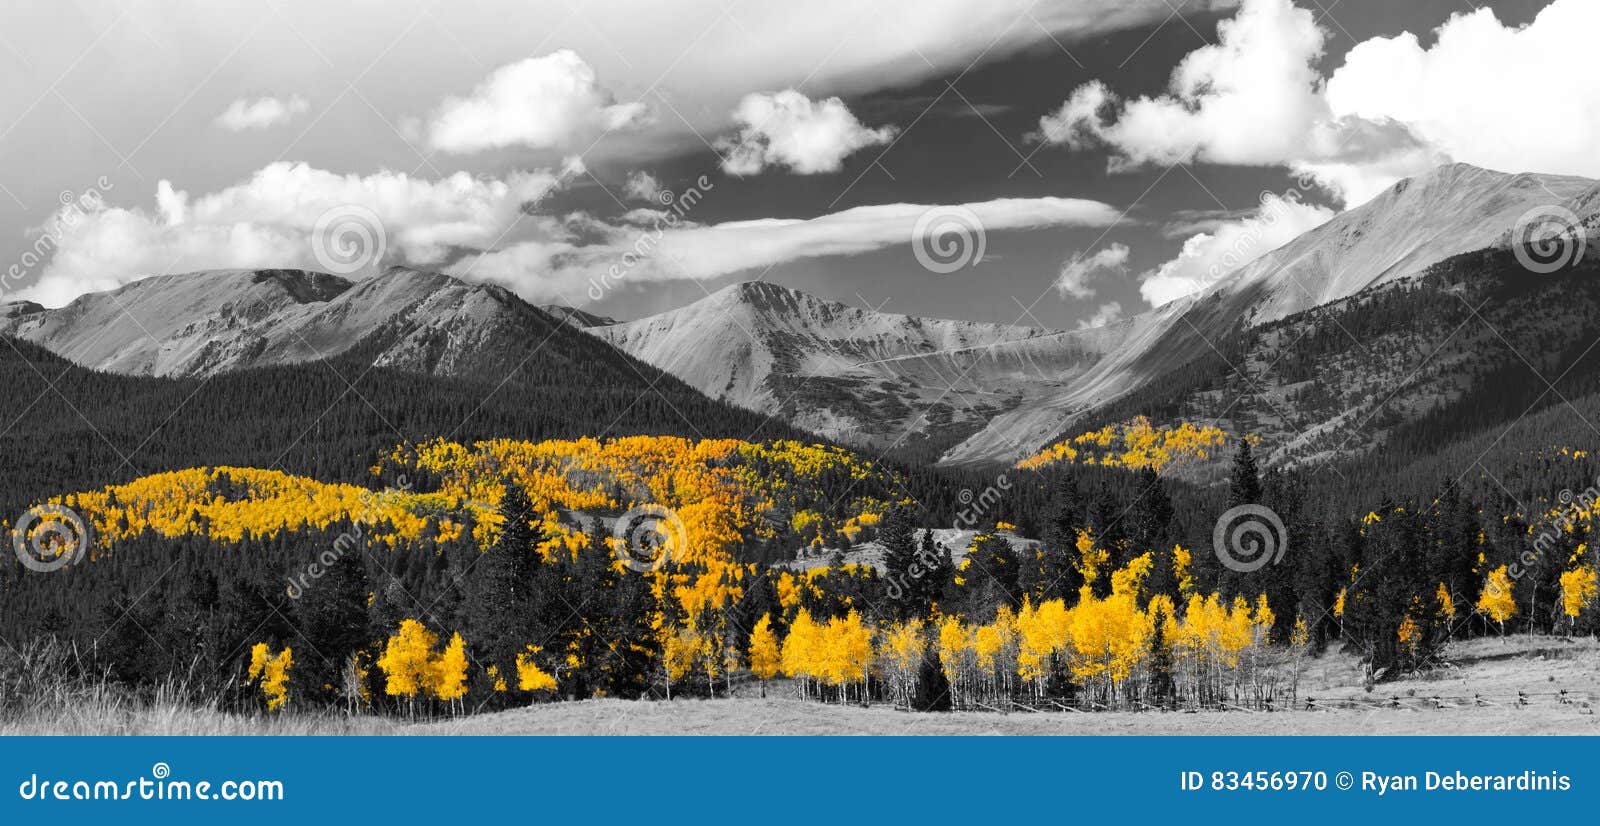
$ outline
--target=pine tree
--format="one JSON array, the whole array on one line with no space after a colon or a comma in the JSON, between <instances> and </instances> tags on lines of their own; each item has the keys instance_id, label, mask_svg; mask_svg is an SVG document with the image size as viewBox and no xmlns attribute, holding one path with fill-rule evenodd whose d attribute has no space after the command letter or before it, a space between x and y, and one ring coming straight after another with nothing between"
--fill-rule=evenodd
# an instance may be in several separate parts
<instances>
[{"instance_id":1,"label":"pine tree","mask_svg":"<svg viewBox=\"0 0 1600 826\"><path fill-rule=\"evenodd\" d=\"M517 661L533 637L537 609L535 583L539 562L537 547L541 537L531 521L535 518L531 503L521 488L509 484L498 512L502 521L500 535L470 573L467 637L476 652L476 659L486 667L493 666L503 675L517 675Z\"/></svg>"},{"instance_id":2,"label":"pine tree","mask_svg":"<svg viewBox=\"0 0 1600 826\"><path fill-rule=\"evenodd\" d=\"M911 706L917 711L932 712L949 711L953 708L949 681L941 661L939 645L927 645L924 650L918 674L916 690Z\"/></svg>"},{"instance_id":3,"label":"pine tree","mask_svg":"<svg viewBox=\"0 0 1600 826\"><path fill-rule=\"evenodd\" d=\"M295 606L299 629L309 646L300 666L306 692L315 699L331 702L337 698L341 682L340 671L347 660L367 643L368 596L369 590L365 563L360 548L345 548L319 578L306 584Z\"/></svg>"},{"instance_id":4,"label":"pine tree","mask_svg":"<svg viewBox=\"0 0 1600 826\"><path fill-rule=\"evenodd\" d=\"M883 547L884 574L890 597L884 609L893 619L900 620L925 615L928 608L923 598L927 587L917 581L926 574L926 566L920 563L914 528L906 508L894 507L881 521L878 532L878 541Z\"/></svg>"},{"instance_id":5,"label":"pine tree","mask_svg":"<svg viewBox=\"0 0 1600 826\"><path fill-rule=\"evenodd\" d=\"M1167 623L1170 618L1166 612L1168 605L1164 600L1152 600L1150 618L1153 627L1150 645L1150 691L1153 704L1159 706L1173 706L1176 701L1176 686L1174 678L1174 664L1170 642L1167 638Z\"/></svg>"},{"instance_id":6,"label":"pine tree","mask_svg":"<svg viewBox=\"0 0 1600 826\"><path fill-rule=\"evenodd\" d=\"M1006 537L993 534L984 534L975 538L967 560L961 570L965 581L962 598L965 614L976 617L1001 605L1015 611L1022 603L1023 597L1019 583L1020 556Z\"/></svg>"},{"instance_id":7,"label":"pine tree","mask_svg":"<svg viewBox=\"0 0 1600 826\"><path fill-rule=\"evenodd\" d=\"M931 565L931 570L924 573L921 582L921 599L925 614L932 610L932 606L945 602L952 586L955 573L955 567L948 546L935 542L933 530L925 530L922 537L919 558L925 567Z\"/></svg>"},{"instance_id":8,"label":"pine tree","mask_svg":"<svg viewBox=\"0 0 1600 826\"><path fill-rule=\"evenodd\" d=\"M1150 552L1156 554L1157 562L1146 585L1150 594L1164 594L1175 599L1179 598L1177 581L1174 574L1172 552L1176 533L1174 529L1175 509L1162 478L1152 468L1145 468L1140 472L1138 497L1133 506L1133 547L1135 553Z\"/></svg>"},{"instance_id":9,"label":"pine tree","mask_svg":"<svg viewBox=\"0 0 1600 826\"><path fill-rule=\"evenodd\" d=\"M1076 556L1077 533L1086 526L1085 507L1074 480L1062 474L1055 483L1044 523L1037 560L1031 560L1021 570L1022 584L1035 603L1042 603L1051 599L1074 598L1083 581Z\"/></svg>"},{"instance_id":10,"label":"pine tree","mask_svg":"<svg viewBox=\"0 0 1600 826\"><path fill-rule=\"evenodd\" d=\"M1226 508L1231 509L1248 505L1263 506L1263 491L1258 467L1251 446L1251 439L1241 435L1232 466ZM1200 557L1215 573L1218 590L1225 597L1258 593L1262 590L1259 586L1262 575L1259 570L1249 575L1219 564L1214 554L1204 554ZM1270 563L1265 568L1273 567Z\"/></svg>"},{"instance_id":11,"label":"pine tree","mask_svg":"<svg viewBox=\"0 0 1600 826\"><path fill-rule=\"evenodd\" d=\"M1235 454L1230 481L1229 493L1227 504L1229 508L1250 504L1260 504L1262 500L1262 491L1257 463L1253 455L1250 437L1240 437L1239 447Z\"/></svg>"}]
</instances>

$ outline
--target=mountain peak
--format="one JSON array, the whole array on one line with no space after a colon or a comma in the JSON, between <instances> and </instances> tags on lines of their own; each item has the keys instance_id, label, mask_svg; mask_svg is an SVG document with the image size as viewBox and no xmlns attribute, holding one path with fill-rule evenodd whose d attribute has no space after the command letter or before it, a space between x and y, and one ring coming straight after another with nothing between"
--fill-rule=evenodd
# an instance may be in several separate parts
<instances>
[{"instance_id":1,"label":"mountain peak","mask_svg":"<svg viewBox=\"0 0 1600 826\"><path fill-rule=\"evenodd\" d=\"M815 301L819 300L807 293L769 281L761 280L753 280L736 283L711 294L715 297L727 301L734 301L759 304L776 302L784 304L792 304L802 301Z\"/></svg>"},{"instance_id":2,"label":"mountain peak","mask_svg":"<svg viewBox=\"0 0 1600 826\"><path fill-rule=\"evenodd\" d=\"M1471 197L1502 188L1528 189L1532 188L1568 190L1575 186L1581 188L1594 182L1574 176L1528 172L1511 173L1460 162L1440 166L1398 182L1386 193L1393 198L1412 190L1424 193L1428 197Z\"/></svg>"}]
</instances>

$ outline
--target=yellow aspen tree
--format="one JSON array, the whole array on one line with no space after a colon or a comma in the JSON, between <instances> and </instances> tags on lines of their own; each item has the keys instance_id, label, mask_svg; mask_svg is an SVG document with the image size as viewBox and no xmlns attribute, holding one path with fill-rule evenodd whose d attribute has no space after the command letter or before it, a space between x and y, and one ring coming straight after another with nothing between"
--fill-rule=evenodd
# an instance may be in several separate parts
<instances>
[{"instance_id":1,"label":"yellow aspen tree","mask_svg":"<svg viewBox=\"0 0 1600 826\"><path fill-rule=\"evenodd\" d=\"M376 664L385 677L385 693L391 696L404 697L413 705L417 695L425 691L431 680L432 650L438 637L416 619L406 619L401 621L395 634L387 639L383 652Z\"/></svg>"},{"instance_id":2,"label":"yellow aspen tree","mask_svg":"<svg viewBox=\"0 0 1600 826\"><path fill-rule=\"evenodd\" d=\"M1508 566L1503 565L1489 573L1476 606L1478 611L1482 613L1498 624L1503 635L1505 621L1515 615L1517 609L1513 598L1512 581L1508 572Z\"/></svg>"},{"instance_id":3,"label":"yellow aspen tree","mask_svg":"<svg viewBox=\"0 0 1600 826\"><path fill-rule=\"evenodd\" d=\"M983 701L992 702L998 693L996 672L1001 668L1000 657L1003 642L1000 629L996 624L991 623L976 628L972 638L972 647L975 655L978 672L983 681L984 690Z\"/></svg>"},{"instance_id":4,"label":"yellow aspen tree","mask_svg":"<svg viewBox=\"0 0 1600 826\"><path fill-rule=\"evenodd\" d=\"M748 656L751 671L762 683L762 697L766 696L766 684L782 670L782 653L776 637L771 627L771 616L769 612L758 621L751 635Z\"/></svg>"},{"instance_id":5,"label":"yellow aspen tree","mask_svg":"<svg viewBox=\"0 0 1600 826\"><path fill-rule=\"evenodd\" d=\"M1076 543L1079 559L1079 568L1085 584L1092 584L1098 579L1101 567L1110 559L1108 551L1096 545L1091 529L1085 528L1079 531Z\"/></svg>"},{"instance_id":6,"label":"yellow aspen tree","mask_svg":"<svg viewBox=\"0 0 1600 826\"><path fill-rule=\"evenodd\" d=\"M252 646L251 657L247 672L247 680L252 682L258 680L265 668L268 660L271 656L270 647L267 643L261 642Z\"/></svg>"},{"instance_id":7,"label":"yellow aspen tree","mask_svg":"<svg viewBox=\"0 0 1600 826\"><path fill-rule=\"evenodd\" d=\"M268 701L268 711L280 711L286 705L288 698L288 687L293 660L292 649L287 646L267 663L262 679L262 690Z\"/></svg>"},{"instance_id":8,"label":"yellow aspen tree","mask_svg":"<svg viewBox=\"0 0 1600 826\"><path fill-rule=\"evenodd\" d=\"M459 633L454 633L446 648L431 662L430 672L429 691L434 697L443 702L455 712L459 713L458 702L467 693L467 674L468 660L465 650L465 641Z\"/></svg>"},{"instance_id":9,"label":"yellow aspen tree","mask_svg":"<svg viewBox=\"0 0 1600 826\"><path fill-rule=\"evenodd\" d=\"M962 708L970 702L970 682L973 669L972 662L973 658L971 636L961 622L955 617L949 617L940 625L938 642L942 669L951 688L952 706Z\"/></svg>"},{"instance_id":10,"label":"yellow aspen tree","mask_svg":"<svg viewBox=\"0 0 1600 826\"><path fill-rule=\"evenodd\" d=\"M920 667L926 648L923 622L919 619L913 619L907 622L890 625L881 630L878 653L880 667L887 680L891 696L896 705L910 708L915 694Z\"/></svg>"},{"instance_id":11,"label":"yellow aspen tree","mask_svg":"<svg viewBox=\"0 0 1600 826\"><path fill-rule=\"evenodd\" d=\"M1277 672L1270 666L1270 637L1276 618L1265 593L1258 595L1251 630L1252 638L1248 649L1248 677L1255 701L1258 705L1275 697Z\"/></svg>"},{"instance_id":12,"label":"yellow aspen tree","mask_svg":"<svg viewBox=\"0 0 1600 826\"><path fill-rule=\"evenodd\" d=\"M1289 644L1289 652L1291 664L1290 691L1291 698L1297 700L1299 683L1302 675L1305 661L1310 651L1310 631L1303 616L1298 616L1291 632Z\"/></svg>"},{"instance_id":13,"label":"yellow aspen tree","mask_svg":"<svg viewBox=\"0 0 1600 826\"><path fill-rule=\"evenodd\" d=\"M519 690L530 693L556 690L557 683L553 676L542 670L533 659L540 652L540 648L529 644L523 652L518 654L515 663L517 673Z\"/></svg>"},{"instance_id":14,"label":"yellow aspen tree","mask_svg":"<svg viewBox=\"0 0 1600 826\"><path fill-rule=\"evenodd\" d=\"M1421 640L1421 632L1416 620L1408 613L1403 619L1397 631L1397 641L1408 654L1414 655Z\"/></svg>"},{"instance_id":15,"label":"yellow aspen tree","mask_svg":"<svg viewBox=\"0 0 1600 826\"><path fill-rule=\"evenodd\" d=\"M1600 576L1594 567L1580 566L1563 573L1560 578L1560 583L1563 613L1571 620L1576 620L1588 608L1593 605L1600 594Z\"/></svg>"},{"instance_id":16,"label":"yellow aspen tree","mask_svg":"<svg viewBox=\"0 0 1600 826\"><path fill-rule=\"evenodd\" d=\"M842 621L838 621L837 639L832 641L837 654L836 676L842 692L842 699L847 699L848 686L858 684L859 698L866 702L873 654L870 629L865 626L859 612L852 609Z\"/></svg>"},{"instance_id":17,"label":"yellow aspen tree","mask_svg":"<svg viewBox=\"0 0 1600 826\"><path fill-rule=\"evenodd\" d=\"M1442 622L1448 623L1456 617L1458 610L1454 600L1448 588L1441 581L1435 593L1435 601L1437 605L1438 616Z\"/></svg>"},{"instance_id":18,"label":"yellow aspen tree","mask_svg":"<svg viewBox=\"0 0 1600 826\"><path fill-rule=\"evenodd\" d=\"M268 711L280 711L288 702L288 687L293 660L292 649L287 647L277 654L273 656L267 643L257 643L251 649L251 660L247 674L249 680L258 684L266 701Z\"/></svg>"},{"instance_id":19,"label":"yellow aspen tree","mask_svg":"<svg viewBox=\"0 0 1600 826\"><path fill-rule=\"evenodd\" d=\"M1023 609L1017 616L1018 648L1018 674L1024 683L1032 687L1036 698L1042 698L1050 675L1058 657L1070 643L1069 614L1062 599L1044 601L1036 608L1025 601Z\"/></svg>"},{"instance_id":20,"label":"yellow aspen tree","mask_svg":"<svg viewBox=\"0 0 1600 826\"><path fill-rule=\"evenodd\" d=\"M1192 553L1180 545L1174 545L1172 559L1174 577L1177 583L1180 598L1186 598L1196 593L1196 585L1192 570Z\"/></svg>"},{"instance_id":21,"label":"yellow aspen tree","mask_svg":"<svg viewBox=\"0 0 1600 826\"><path fill-rule=\"evenodd\" d=\"M808 610L802 607L798 611L784 640L781 651L782 668L786 675L798 679L803 699L809 696L809 682L818 676L817 650L820 645L821 630L813 620Z\"/></svg>"}]
</instances>

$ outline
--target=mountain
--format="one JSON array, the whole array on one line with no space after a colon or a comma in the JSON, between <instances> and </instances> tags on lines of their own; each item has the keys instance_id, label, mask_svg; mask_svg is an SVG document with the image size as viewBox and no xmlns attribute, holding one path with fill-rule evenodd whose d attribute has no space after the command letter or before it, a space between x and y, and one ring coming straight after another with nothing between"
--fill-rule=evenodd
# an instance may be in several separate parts
<instances>
[{"instance_id":1,"label":"mountain","mask_svg":"<svg viewBox=\"0 0 1600 826\"><path fill-rule=\"evenodd\" d=\"M1559 206L1586 218L1596 215L1600 186L1585 178L1496 172L1458 163L1408 180L1248 264L1203 292L1099 329L1067 332L880 313L838 304L762 281L735 285L681 309L622 324L589 327L590 332L710 394L754 410L770 410L801 427L851 443L911 450L953 465L1015 462L1127 399L1147 397L1152 387L1182 382L1189 366L1234 360L1245 332L1381 287L1412 279L1457 255L1512 244L1512 230L1531 209Z\"/></svg>"},{"instance_id":2,"label":"mountain","mask_svg":"<svg viewBox=\"0 0 1600 826\"><path fill-rule=\"evenodd\" d=\"M554 317L580 329L584 329L619 324L618 320L609 317L596 315L570 306L555 304L539 305L540 309Z\"/></svg>"},{"instance_id":3,"label":"mountain","mask_svg":"<svg viewBox=\"0 0 1600 826\"><path fill-rule=\"evenodd\" d=\"M1142 414L1159 426L1198 421L1262 438L1257 454L1269 466L1332 468L1324 482L1350 485L1349 500L1373 505L1372 479L1420 497L1472 469L1495 448L1495 473L1516 463L1516 456L1590 444L1597 434L1591 412L1600 379L1600 261L1585 260L1551 273L1532 275L1511 251L1491 249L1456 256L1414 277L1370 287L1353 296L1240 332L1218 343L1219 349L1086 415L1072 432L1083 432ZM1181 475L1192 481L1215 481L1226 471L1225 462L1183 468ZM1522 427L1548 408L1570 420L1565 427ZM1457 449L1470 436L1481 442L1481 448Z\"/></svg>"},{"instance_id":4,"label":"mountain","mask_svg":"<svg viewBox=\"0 0 1600 826\"><path fill-rule=\"evenodd\" d=\"M663 372L677 378L674 393L705 395L839 441L957 465L1011 463L1114 415L1139 413L1135 401L1170 405L1180 390L1197 398L1226 394L1229 374L1249 373L1273 358L1260 342L1282 349L1295 342L1260 334L1293 318L1295 334L1315 339L1359 323L1316 311L1413 281L1461 255L1525 242L1512 232L1531 210L1554 207L1570 210L1592 228L1600 211L1600 185L1585 178L1494 172L1458 163L1409 180L1253 261L1202 292L1098 329L1070 331L907 316L851 307L763 281L733 285L683 308L624 323L572 308L531 305L505 289L401 267L362 281L296 270L220 271L153 277L52 310L27 302L0 305L0 333L31 341L86 367L139 376L208 377L245 369L355 355L367 365L452 378L539 381L538 373L517 368L530 360L545 372L651 392ZM1355 352L1349 369L1368 372L1365 388L1381 396L1406 379ZM1281 457L1314 455L1316 440L1296 435ZM1421 332L1406 339L1420 347L1434 338ZM1502 259L1496 277L1511 277Z\"/></svg>"},{"instance_id":5,"label":"mountain","mask_svg":"<svg viewBox=\"0 0 1600 826\"><path fill-rule=\"evenodd\" d=\"M775 412L797 426L844 441L880 447L926 444L946 445L974 430L990 417L1019 403L1026 388L1039 383L1056 383L1102 355L1102 344L1095 335L1067 334L1037 328L922 318L866 310L825 300L771 283L758 281L732 285L690 305L641 320L590 329L591 333L707 393L750 409Z\"/></svg>"},{"instance_id":6,"label":"mountain","mask_svg":"<svg viewBox=\"0 0 1600 826\"><path fill-rule=\"evenodd\" d=\"M1247 322L1258 325L1356 294L1368 288L1412 276L1456 255L1482 249L1505 247L1516 224L1533 209L1560 207L1581 216L1595 216L1600 198L1600 182L1581 177L1502 173L1465 164L1442 166L1423 176L1399 182L1369 202L1340 215L1244 267L1211 289L1215 294L1252 295Z\"/></svg>"},{"instance_id":7,"label":"mountain","mask_svg":"<svg viewBox=\"0 0 1600 826\"><path fill-rule=\"evenodd\" d=\"M959 463L1011 460L1030 453L1093 418L1097 410L1158 383L1180 380L1185 364L1223 357L1242 332L1381 286L1412 278L1453 257L1478 250L1508 247L1518 221L1532 210L1553 207L1568 209L1592 227L1600 207L1600 183L1584 178L1496 172L1458 163L1398 183L1368 203L1344 213L1245 266L1198 295L1164 305L1122 322L1117 342L1108 356L1062 387L1001 414L946 454L945 461Z\"/></svg>"},{"instance_id":8,"label":"mountain","mask_svg":"<svg viewBox=\"0 0 1600 826\"><path fill-rule=\"evenodd\" d=\"M10 519L43 497L128 481L149 473L201 466L265 467L328 481L371 484L375 462L397 446L443 438L469 444L484 439L569 439L651 434L703 438L816 440L777 419L709 399L668 375L623 355L586 335L558 325L556 334L573 337L564 348L548 347L531 352L515 372L461 379L372 365L360 345L346 354L323 360L185 377L132 376L87 369L27 341L0 338L0 384L14 404L0 433L0 518ZM574 345L586 348L584 358L573 355Z\"/></svg>"},{"instance_id":9,"label":"mountain","mask_svg":"<svg viewBox=\"0 0 1600 826\"><path fill-rule=\"evenodd\" d=\"M0 305L0 334L31 341L84 366L121 374L174 377L212 376L245 368L302 363L348 353L359 345L371 365L443 376L501 380L537 351L542 363L594 364L596 370L637 375L636 368L560 319L498 286L468 283L443 274L393 267L376 277L359 281L299 270L227 270L151 277L110 292L87 294L56 310L25 302Z\"/></svg>"}]
</instances>

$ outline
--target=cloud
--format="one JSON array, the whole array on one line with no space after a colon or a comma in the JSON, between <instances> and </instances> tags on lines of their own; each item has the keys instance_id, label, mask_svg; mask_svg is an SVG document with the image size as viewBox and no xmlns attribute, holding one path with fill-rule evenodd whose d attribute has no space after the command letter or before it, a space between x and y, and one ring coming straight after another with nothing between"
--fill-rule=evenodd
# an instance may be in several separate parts
<instances>
[{"instance_id":1,"label":"cloud","mask_svg":"<svg viewBox=\"0 0 1600 826\"><path fill-rule=\"evenodd\" d=\"M155 209L111 207L100 202L57 223L56 251L38 281L21 292L22 296L56 307L85 292L108 290L150 275L215 268L290 267L322 269L314 236L321 217L354 207L369 211L380 221L384 245L396 260L423 265L442 263L457 247L488 247L520 220L526 203L539 201L574 173L573 167L557 172L516 173L503 180L482 180L460 173L438 180L415 179L403 173L381 172L365 176L336 174L299 163L274 163L254 173L249 179L214 193L192 196L163 179L157 186ZM372 270L386 262L372 261Z\"/></svg>"},{"instance_id":2,"label":"cloud","mask_svg":"<svg viewBox=\"0 0 1600 826\"><path fill-rule=\"evenodd\" d=\"M295 117L309 111L309 101L302 96L296 95L286 100L274 97L263 97L251 100L239 99L232 102L213 122L217 127L236 132L265 129L288 123Z\"/></svg>"},{"instance_id":3,"label":"cloud","mask_svg":"<svg viewBox=\"0 0 1600 826\"><path fill-rule=\"evenodd\" d=\"M1063 265L1054 285L1063 298L1070 296L1082 299L1091 297L1096 292L1089 284L1093 277L1104 271L1125 272L1131 251L1126 245L1115 243L1086 257L1078 255Z\"/></svg>"},{"instance_id":4,"label":"cloud","mask_svg":"<svg viewBox=\"0 0 1600 826\"><path fill-rule=\"evenodd\" d=\"M432 115L426 128L428 145L434 149L457 154L517 146L539 149L584 148L578 144L595 140L603 133L635 129L650 123L652 116L648 106L641 102L618 104L611 92L599 85L595 71L575 51L562 50L544 56L525 59L496 69L465 98L447 98Z\"/></svg>"},{"instance_id":5,"label":"cloud","mask_svg":"<svg viewBox=\"0 0 1600 826\"><path fill-rule=\"evenodd\" d=\"M1099 80L1077 87L1058 110L1043 117L1033 139L1078 150L1099 146L1110 148L1112 171L1193 162L1247 166L1286 166L1312 176L1349 203L1364 201L1401 177L1418 173L1449 159L1429 149L1406 125L1387 117L1360 117L1335 111L1324 94L1322 78L1316 68L1324 53L1326 34L1311 11L1296 6L1289 0L1246 0L1235 17L1218 23L1218 41L1187 54L1172 72L1167 94L1124 100Z\"/></svg>"},{"instance_id":6,"label":"cloud","mask_svg":"<svg viewBox=\"0 0 1600 826\"><path fill-rule=\"evenodd\" d=\"M1323 53L1324 37L1311 12L1294 6L1289 0L1247 0L1236 17L1218 23L1218 42L1187 54L1172 73L1168 95L1140 98L1122 103L1114 119L1100 120L1100 112L1119 103L1106 87L1092 83L1078 90L1054 116L1040 123L1046 135L1067 131L1081 145L1091 135L1121 152L1120 162L1131 165L1169 164L1198 160L1224 164L1257 165L1277 163L1300 152L1314 124L1327 113L1315 89L1318 79L1314 65Z\"/></svg>"},{"instance_id":7,"label":"cloud","mask_svg":"<svg viewBox=\"0 0 1600 826\"><path fill-rule=\"evenodd\" d=\"M666 196L666 192L656 177L647 171L637 170L629 175L624 184L624 194L629 200L659 203L662 198Z\"/></svg>"},{"instance_id":8,"label":"cloud","mask_svg":"<svg viewBox=\"0 0 1600 826\"><path fill-rule=\"evenodd\" d=\"M897 132L895 127L867 128L849 110L841 99L834 97L816 103L794 89L772 93L756 93L745 96L734 111L733 118L741 127L737 136L720 138L716 148L727 155L721 167L729 174L740 176L757 175L769 166L787 166L793 173L806 175L837 172L846 157L861 149L890 142Z\"/></svg>"},{"instance_id":9,"label":"cloud","mask_svg":"<svg viewBox=\"0 0 1600 826\"><path fill-rule=\"evenodd\" d=\"M859 207L810 219L764 219L699 226L681 218L682 197L670 211L662 211L649 227L615 224L596 235L594 224L587 227L589 237L581 238L568 226L549 220L540 222L543 237L527 240L456 263L451 273L503 284L530 298L557 298L577 302L585 292L597 299L593 289L627 282L714 278L809 258L854 255L927 241L916 237L920 219L934 207L910 204L891 204ZM1059 226L1110 226L1121 212L1100 202L1063 198L1002 199L964 205L987 232Z\"/></svg>"},{"instance_id":10,"label":"cloud","mask_svg":"<svg viewBox=\"0 0 1600 826\"><path fill-rule=\"evenodd\" d=\"M1456 160L1505 171L1531 171L1600 177L1600 75L1593 70L1593 33L1600 29L1600 4L1589 0L1554 0L1523 28L1507 26L1487 7L1454 16L1438 28L1432 47L1424 48L1415 34L1373 38L1355 46L1327 81L1325 97L1332 111L1340 116L1401 121L1430 146Z\"/></svg>"},{"instance_id":11,"label":"cloud","mask_svg":"<svg viewBox=\"0 0 1600 826\"><path fill-rule=\"evenodd\" d=\"M1450 17L1438 28L1431 48L1413 33L1370 39L1354 46L1325 79L1316 70L1326 38L1310 12L1283 0L1246 0L1236 17L1219 25L1219 42L1188 54L1174 71L1167 95L1124 101L1098 80L1076 88L1058 110L1042 118L1034 139L1078 150L1100 145L1112 149L1112 169L1195 161L1233 165L1284 166L1341 196L1346 204L1362 203L1397 181L1453 160L1501 170L1600 176L1600 77L1588 66L1589 33L1600 27L1600 5L1586 0L1553 0L1526 27L1507 26L1488 7ZM1254 216L1237 220L1210 220L1208 230L1188 239L1178 257L1145 276L1140 291L1155 306L1203 289L1235 269L1329 219L1331 210L1270 196Z\"/></svg>"},{"instance_id":12,"label":"cloud","mask_svg":"<svg viewBox=\"0 0 1600 826\"><path fill-rule=\"evenodd\" d=\"M1262 196L1261 206L1257 214L1238 220L1220 222L1209 232L1194 235L1185 242L1178 256L1143 276L1140 293L1150 305L1158 306L1200 291L1223 279L1230 273L1330 220L1336 213L1332 210L1267 193Z\"/></svg>"},{"instance_id":13,"label":"cloud","mask_svg":"<svg viewBox=\"0 0 1600 826\"><path fill-rule=\"evenodd\" d=\"M1284 166L1315 179L1349 205L1364 202L1398 180L1454 160L1500 170L1600 176L1600 78L1589 63L1591 33L1600 28L1600 5L1589 0L1553 0L1525 27L1506 26L1489 7L1452 16L1439 26L1429 47L1414 33L1368 39L1350 49L1341 65L1325 77L1316 69L1324 53L1326 34L1310 11L1285 0L1245 0L1236 17L1219 23L1219 41L1190 53L1174 69L1166 95L1125 100L1097 80L1075 89L1057 111L1042 117L1034 139L1075 149L1104 146L1112 150L1112 169L1197 161L1225 165Z\"/></svg>"},{"instance_id":14,"label":"cloud","mask_svg":"<svg viewBox=\"0 0 1600 826\"><path fill-rule=\"evenodd\" d=\"M1120 302L1113 301L1101 305L1090 318L1079 321L1077 326L1078 330L1085 330L1103 327L1121 320L1124 311Z\"/></svg>"}]
</instances>

